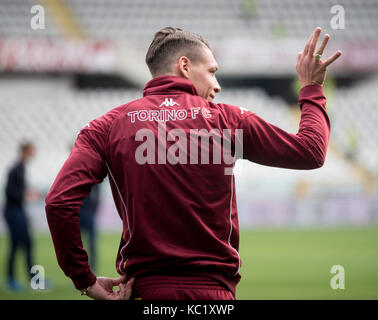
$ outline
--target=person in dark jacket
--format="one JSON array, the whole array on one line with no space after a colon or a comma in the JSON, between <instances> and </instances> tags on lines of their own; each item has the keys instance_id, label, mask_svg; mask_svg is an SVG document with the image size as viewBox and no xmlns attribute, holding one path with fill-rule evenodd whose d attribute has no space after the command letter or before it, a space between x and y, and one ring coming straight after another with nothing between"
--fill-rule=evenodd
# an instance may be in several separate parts
<instances>
[{"instance_id":1,"label":"person in dark jacket","mask_svg":"<svg viewBox=\"0 0 378 320\"><path fill-rule=\"evenodd\" d=\"M92 269L96 270L97 265L96 252L96 226L95 222L96 218L96 213L98 208L100 195L100 186L101 185L97 184L92 187L92 189L90 193L84 200L82 205L80 209L80 225L82 233L84 232L87 236L88 240L89 258L89 263Z\"/></svg>"},{"instance_id":2,"label":"person in dark jacket","mask_svg":"<svg viewBox=\"0 0 378 320\"><path fill-rule=\"evenodd\" d=\"M36 147L30 142L21 143L20 150L20 155L18 160L11 168L8 174L5 192L6 198L4 212L5 219L9 232L10 240L10 244L7 261L7 285L9 289L17 291L22 290L21 286L15 277L15 256L18 249L20 248L25 251L26 259L26 270L29 278L32 265L33 267L32 244L32 239L30 231L29 224L25 210L25 198L27 194L25 176L25 164L35 155Z\"/></svg>"}]
</instances>

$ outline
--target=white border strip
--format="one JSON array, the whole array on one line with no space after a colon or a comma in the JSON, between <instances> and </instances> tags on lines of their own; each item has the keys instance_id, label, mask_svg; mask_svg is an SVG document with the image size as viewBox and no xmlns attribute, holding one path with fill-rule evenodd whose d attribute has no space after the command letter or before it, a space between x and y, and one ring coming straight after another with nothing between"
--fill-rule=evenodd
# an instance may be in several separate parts
<instances>
[{"instance_id":1,"label":"white border strip","mask_svg":"<svg viewBox=\"0 0 378 320\"><path fill-rule=\"evenodd\" d=\"M128 215L128 212L126 206L114 177L107 162L105 160L105 163L108 169L110 175L115 185L118 192L120 198L122 202L125 212L127 224L128 226L129 238L125 245L120 249L121 260L119 264L119 268L120 272L124 274L124 273L121 268L124 261L125 260L123 255L122 252L127 246L129 243L131 239L132 234L131 233Z\"/></svg>"},{"instance_id":2,"label":"white border strip","mask_svg":"<svg viewBox=\"0 0 378 320\"><path fill-rule=\"evenodd\" d=\"M238 268L234 276L237 275L240 269L240 256L238 252L235 248L233 248L230 242L230 240L232 233L233 230L232 225L232 212L233 194L234 193L233 186L233 179L234 175L232 174L230 175L231 179L231 191L230 208L229 218L230 220L230 231L228 239L228 243L231 248L237 253L238 257Z\"/></svg>"}]
</instances>

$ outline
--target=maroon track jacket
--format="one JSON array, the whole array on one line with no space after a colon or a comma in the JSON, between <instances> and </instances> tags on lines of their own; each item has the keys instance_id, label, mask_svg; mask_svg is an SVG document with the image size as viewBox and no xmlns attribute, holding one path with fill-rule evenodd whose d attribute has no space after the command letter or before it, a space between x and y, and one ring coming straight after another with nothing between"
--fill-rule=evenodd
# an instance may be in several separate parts
<instances>
[{"instance_id":1,"label":"maroon track jacket","mask_svg":"<svg viewBox=\"0 0 378 320\"><path fill-rule=\"evenodd\" d=\"M321 85L309 85L300 90L299 105L302 111L298 134L291 134L265 121L252 112L232 105L209 102L199 96L193 84L184 78L172 76L162 76L150 80L143 90L143 98L124 104L93 120L80 131L72 151L56 178L46 198L46 213L59 264L66 275L71 278L76 288L81 289L95 283L96 278L89 266L86 252L83 248L80 234L79 209L85 196L89 193L93 184L99 183L108 175L115 203L123 224L123 231L116 261L117 271L121 274L127 273L128 278L145 274L188 275L204 276L218 281L235 293L235 286L240 279L239 232L234 178L233 174L225 174L225 169L234 167L230 161L213 161L215 156L212 146L216 144L216 139L211 138L207 144L199 138L214 129L222 133L230 130L229 138L222 141L231 143L231 149L234 155L236 143L242 143L243 151L239 157L264 165L295 169L312 169L321 167L325 160L330 131L330 125L325 106L326 102ZM189 147L196 134L198 139L198 160L192 160L193 152ZM201 146L209 155L208 162L202 160ZM243 135L235 134L237 128Z\"/></svg>"}]
</instances>

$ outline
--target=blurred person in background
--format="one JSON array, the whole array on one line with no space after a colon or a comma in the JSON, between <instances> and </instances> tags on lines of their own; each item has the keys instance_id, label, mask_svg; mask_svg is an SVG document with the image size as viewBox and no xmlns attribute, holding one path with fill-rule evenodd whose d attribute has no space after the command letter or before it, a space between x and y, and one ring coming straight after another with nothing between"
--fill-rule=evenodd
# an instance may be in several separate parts
<instances>
[{"instance_id":1,"label":"blurred person in background","mask_svg":"<svg viewBox=\"0 0 378 320\"><path fill-rule=\"evenodd\" d=\"M100 186L101 185L97 184L92 187L92 189L90 193L84 200L82 205L80 209L80 225L82 233L84 232L87 235L89 252L88 251L89 259L89 263L93 271L95 271L97 267L96 240L97 233L96 230L96 214L98 209L100 196Z\"/></svg>"},{"instance_id":2,"label":"blurred person in background","mask_svg":"<svg viewBox=\"0 0 378 320\"><path fill-rule=\"evenodd\" d=\"M26 164L33 158L36 152L36 148L34 144L30 142L25 142L20 145L19 154L19 158L9 171L5 191L5 202L4 215L10 238L6 269L7 273L7 287L12 290L17 291L22 290L22 285L15 279L15 256L18 249L24 250L26 258L26 271L29 279L31 276L31 268L33 265L33 244L30 227L27 215L25 211L25 200L35 201L39 196L35 191L27 189L27 185L25 177Z\"/></svg>"},{"instance_id":3,"label":"blurred person in background","mask_svg":"<svg viewBox=\"0 0 378 320\"><path fill-rule=\"evenodd\" d=\"M212 102L221 89L215 75L219 68L209 45L201 36L177 28L167 27L157 32L147 52L146 61L153 78L145 86L142 98L124 104L93 120L80 131L72 151L56 178L46 198L46 214L59 265L78 290L94 299L123 299L132 298L146 300L170 299L231 300L236 298L236 286L240 279L239 230L234 178L232 169L236 159L230 164L188 163L192 155L185 154L183 163L160 163L160 148L164 157L172 155L169 149L171 145L162 140L159 126L166 126L173 130L178 128L186 134L189 130L229 128L233 130L232 143L234 150L239 142L243 144L243 152L237 156L263 165L295 169L315 169L321 167L325 160L330 132L330 125L323 88L327 67L341 55L339 51L323 61L321 57L329 39L327 34L317 49L321 28L316 28L308 40L303 51L299 53L296 67L301 86L298 103L301 111L301 117L298 134L291 134L265 121L249 110L237 106ZM117 272L123 276L116 279L97 277L90 268L80 235L79 215L82 202L95 184L102 182L108 174L114 201L123 224L123 229L117 257ZM188 117L166 119L163 114L182 112ZM137 156L146 157L153 160L140 163ZM242 137L236 135L236 129L244 132ZM113 287L119 285L119 291L113 291ZM149 135L141 137L141 131ZM175 141L172 135L168 140ZM135 280L132 297L131 292Z\"/></svg>"}]
</instances>

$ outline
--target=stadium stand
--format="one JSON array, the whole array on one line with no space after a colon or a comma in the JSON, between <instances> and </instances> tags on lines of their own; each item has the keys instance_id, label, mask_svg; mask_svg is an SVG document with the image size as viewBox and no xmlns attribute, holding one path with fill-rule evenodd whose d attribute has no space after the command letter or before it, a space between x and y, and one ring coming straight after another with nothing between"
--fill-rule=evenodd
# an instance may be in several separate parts
<instances>
[{"instance_id":1,"label":"stadium stand","mask_svg":"<svg viewBox=\"0 0 378 320\"><path fill-rule=\"evenodd\" d=\"M378 13L378 5L376 1L370 0L355 1L351 0L343 0L331 3L343 6L348 13L348 32L333 31L329 26L330 1L324 0L309 3L298 0L266 0L262 1L252 0L235 1L219 0L194 0L189 2L165 0L157 2L153 0L135 0L131 1L113 0L106 1L92 0L79 1L75 0L68 0L67 2L74 12L89 37L106 37L121 38L136 42L148 42L153 32L162 27L162 20L166 25L181 26L185 29L190 29L204 35L212 41L218 41L225 37L242 36L247 36L255 38L274 38L279 37L302 38L307 36L318 25L328 26L327 32L342 38L377 38L378 23L375 18Z\"/></svg>"},{"instance_id":2,"label":"stadium stand","mask_svg":"<svg viewBox=\"0 0 378 320\"><path fill-rule=\"evenodd\" d=\"M33 37L44 38L48 37L53 38L59 37L60 33L53 22L53 19L48 15L45 16L45 23L49 27L42 30L33 30L30 26L30 21L31 13L30 13L32 6L39 4L39 2L32 0L0 0L0 37L13 38L18 38L22 37L26 38Z\"/></svg>"},{"instance_id":3,"label":"stadium stand","mask_svg":"<svg viewBox=\"0 0 378 320\"><path fill-rule=\"evenodd\" d=\"M298 38L303 39L318 25L323 26L330 35L339 39L377 39L378 22L375 18L378 13L378 3L374 0L363 0L359 1L347 0L334 1L320 0L313 3L305 3L299 0L266 0L262 1L252 0L229 1L225 0L194 0L189 2L165 0L157 2L153 0L110 0L106 1L96 0L86 0L46 1L47 10L46 22L47 28L43 30L34 30L30 28L30 8L39 2L32 0L2 0L0 8L0 37L34 37L39 36L58 37L65 34L60 29L61 25L59 20L66 18L71 20L84 36L91 38L109 38L142 44L148 43L155 31L166 25L179 26L202 34L214 44L226 38L233 37L247 37L255 39ZM344 32L330 28L329 16L332 4L342 6L346 11L348 32ZM54 10L54 3L61 3L65 10ZM70 14L70 18L64 17Z\"/></svg>"},{"instance_id":4,"label":"stadium stand","mask_svg":"<svg viewBox=\"0 0 378 320\"><path fill-rule=\"evenodd\" d=\"M333 103L336 107L332 113L333 129L333 140L339 147L345 155L356 161L363 166L373 174L378 175L378 132L376 129L378 122L378 78L376 77L360 82L351 88L338 90L335 95Z\"/></svg>"},{"instance_id":5,"label":"stadium stand","mask_svg":"<svg viewBox=\"0 0 378 320\"><path fill-rule=\"evenodd\" d=\"M269 55L284 40L288 44L286 48L296 56L297 43L302 44L314 27L319 25L346 49L354 50L365 41L378 42L378 2L374 0L351 0L306 2L298 0L245 0L233 1L223 0L193 1L153 0L58 0L44 1L46 28L42 30L30 29L30 8L39 2L32 0L0 0L0 70L2 70L3 41L14 40L37 42L44 39L62 42L76 38L82 42L96 40L104 47L105 42L110 45L97 61L104 61L103 72L137 80L139 89L93 89L79 90L72 85L73 63L69 69L63 62L52 67L53 76L43 74L50 69L26 68L14 76L4 73L0 79L0 140L1 144L0 163L0 188L4 186L6 170L16 155L18 141L31 138L38 145L38 154L31 164L29 180L40 190L46 192L66 157L77 133L85 124L116 106L139 97L141 93L140 88L148 78L143 57L155 30L168 25L180 27L203 35L216 50L231 75L256 76L256 70L244 67L244 61L250 61L250 48L255 53L267 47L271 48L257 63L252 59L253 64L267 63L257 71L276 79L283 75L295 77L295 60L286 57L283 61ZM348 60L350 64L342 65L333 75L345 74L350 77L359 72L371 76L343 88L336 87L329 95L329 110L332 122L331 139L326 163L322 169L314 172L280 170L239 162L240 173L237 180L240 221L245 224L260 225L275 223L290 224L290 212L301 186L308 185L308 195L312 200L310 217L297 223L322 223L315 212L342 212L346 210L342 202L354 197L363 202L361 217L368 216L364 222L372 221L370 203L364 199L367 189L374 191L374 186L366 187L374 179L378 180L378 134L376 128L378 121L377 65L370 68L370 60L359 56L360 51L355 51ZM298 110L291 108L283 98L269 96L263 88L225 88L216 100L244 107L251 110L266 120L294 134L298 128ZM330 25L330 10L333 5L340 5L346 10L346 30L332 29ZM220 54L225 47L232 53L242 51L243 62L233 65L236 55ZM267 198L273 194L280 200L272 205ZM88 60L82 45L79 60ZM89 74L96 71L87 67L79 71ZM369 57L375 62L374 48L373 44ZM271 219L261 217L272 212ZM248 39L250 47L241 45ZM355 61L369 65L355 65ZM71 52L72 44L65 52ZM43 50L49 47L43 43ZM27 60L21 55L20 61ZM234 40L239 42L232 46Z\"/></svg>"}]
</instances>

